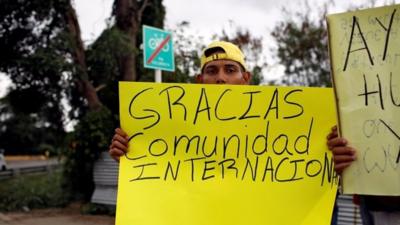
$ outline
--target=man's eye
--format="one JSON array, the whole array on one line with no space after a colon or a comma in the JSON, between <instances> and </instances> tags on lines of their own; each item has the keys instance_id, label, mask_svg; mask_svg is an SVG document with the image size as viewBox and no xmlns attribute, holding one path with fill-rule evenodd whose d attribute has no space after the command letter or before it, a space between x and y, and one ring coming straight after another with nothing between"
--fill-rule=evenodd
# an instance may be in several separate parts
<instances>
[{"instance_id":1,"label":"man's eye","mask_svg":"<svg viewBox=\"0 0 400 225\"><path fill-rule=\"evenodd\" d=\"M226 72L229 73L234 73L238 71L234 68L230 67L228 68L226 68Z\"/></svg>"},{"instance_id":2,"label":"man's eye","mask_svg":"<svg viewBox=\"0 0 400 225\"><path fill-rule=\"evenodd\" d=\"M216 72L216 70L214 69L207 69L205 72L208 74L215 74Z\"/></svg>"}]
</instances>

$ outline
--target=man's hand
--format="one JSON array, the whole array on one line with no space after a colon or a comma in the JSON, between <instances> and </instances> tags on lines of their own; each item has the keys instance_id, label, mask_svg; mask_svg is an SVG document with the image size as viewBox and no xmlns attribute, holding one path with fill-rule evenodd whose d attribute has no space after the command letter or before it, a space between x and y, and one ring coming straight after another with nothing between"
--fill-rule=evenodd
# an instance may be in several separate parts
<instances>
[{"instance_id":1,"label":"man's hand","mask_svg":"<svg viewBox=\"0 0 400 225\"><path fill-rule=\"evenodd\" d=\"M331 132L327 137L327 142L328 148L332 151L333 155L333 159L335 164L335 171L339 174L341 174L343 170L349 166L355 159L356 161L356 152L354 148L347 146L348 142L345 138L338 137L337 126L333 126Z\"/></svg>"},{"instance_id":2,"label":"man's hand","mask_svg":"<svg viewBox=\"0 0 400 225\"><path fill-rule=\"evenodd\" d=\"M128 142L129 140L127 135L122 129L118 128L115 129L115 134L112 139L109 149L109 153L112 158L117 161L119 161L119 158L124 155L127 151L128 147Z\"/></svg>"}]
</instances>

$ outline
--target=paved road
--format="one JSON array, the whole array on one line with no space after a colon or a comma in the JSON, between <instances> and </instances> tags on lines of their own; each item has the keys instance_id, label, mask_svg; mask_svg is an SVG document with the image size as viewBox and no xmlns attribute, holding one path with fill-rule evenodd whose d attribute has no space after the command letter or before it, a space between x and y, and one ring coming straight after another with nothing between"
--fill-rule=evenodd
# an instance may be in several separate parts
<instances>
[{"instance_id":1,"label":"paved road","mask_svg":"<svg viewBox=\"0 0 400 225\"><path fill-rule=\"evenodd\" d=\"M32 158L34 159L29 158L29 159L15 159L10 160L6 158L7 166L7 170L5 171L0 171L0 180L7 179L13 176L21 175L22 174L37 173L50 171L54 169L59 167L59 165L61 165L60 161L56 158L48 159Z\"/></svg>"},{"instance_id":2,"label":"paved road","mask_svg":"<svg viewBox=\"0 0 400 225\"><path fill-rule=\"evenodd\" d=\"M59 164L59 162L57 158L50 158L52 159L44 160L39 159L27 160L7 160L7 169L17 169L31 167L46 166Z\"/></svg>"}]
</instances>

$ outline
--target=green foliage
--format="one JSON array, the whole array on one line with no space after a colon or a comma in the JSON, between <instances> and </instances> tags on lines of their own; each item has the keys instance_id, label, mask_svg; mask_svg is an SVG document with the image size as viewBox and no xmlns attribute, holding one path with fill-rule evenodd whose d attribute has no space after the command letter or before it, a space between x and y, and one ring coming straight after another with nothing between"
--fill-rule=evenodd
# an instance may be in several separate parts
<instances>
[{"instance_id":1,"label":"green foliage","mask_svg":"<svg viewBox=\"0 0 400 225\"><path fill-rule=\"evenodd\" d=\"M285 73L281 82L286 85L315 86L319 86L328 87L332 86L330 75L330 64L328 50L328 36L325 18L329 6L334 6L334 1L327 1L320 7L314 2L312 6L306 0L298 6L293 13L284 8L284 20L278 23L273 30L271 34L275 39L278 45L276 51L278 62L285 67ZM350 3L350 10L376 6L376 0L368 0L363 3ZM385 1L386 4L391 1Z\"/></svg>"},{"instance_id":2,"label":"green foliage","mask_svg":"<svg viewBox=\"0 0 400 225\"><path fill-rule=\"evenodd\" d=\"M65 141L61 140L65 137L64 126L65 118L63 114L65 107L61 100L66 100L72 107L69 116L79 122L69 146L69 150L64 152L68 158L65 173L69 180L65 182L70 190L79 195L77 198L89 199L93 187L92 170L94 161L100 152L106 150L114 129L118 123L118 82L121 78L120 58L133 51L137 57L138 65L142 62L138 49L141 41L136 46L132 46L128 34L117 30L112 24L110 28L106 29L96 42L87 48L82 56L87 66L87 70L76 63L77 42L70 32L67 13L72 0L24 1L3 0L0 9L0 63L0 70L10 77L14 85L8 97L0 102L0 146L8 145L9 149L24 148L33 148L51 152L61 147ZM161 0L149 0L149 5L144 9L142 23L163 28L165 9ZM78 82L86 74L95 88L103 108L95 111L88 109L86 100L83 95L84 89ZM153 77L153 70L146 70L139 66L137 73L142 75L142 81ZM138 33L135 38L140 41L142 36ZM137 1L139 6L145 1ZM131 19L137 19L135 14Z\"/></svg>"},{"instance_id":3,"label":"green foliage","mask_svg":"<svg viewBox=\"0 0 400 225\"><path fill-rule=\"evenodd\" d=\"M2 147L6 150L7 154L38 153L35 149L39 144L40 140L39 139L41 135L33 124L34 124L33 118L29 116L25 115L19 115L21 116L11 118L6 121L1 125L6 128L1 132L0 141Z\"/></svg>"},{"instance_id":4,"label":"green foliage","mask_svg":"<svg viewBox=\"0 0 400 225\"><path fill-rule=\"evenodd\" d=\"M250 84L257 85L261 84L264 80L264 79L262 71L263 68L259 66L255 66L252 70L251 72L252 76L251 77Z\"/></svg>"},{"instance_id":5,"label":"green foliage","mask_svg":"<svg viewBox=\"0 0 400 225\"><path fill-rule=\"evenodd\" d=\"M20 60L36 52L37 48L45 48L56 34L60 26L62 26L62 16L56 12L64 10L67 0L61 0L36 1L22 0L16 1L10 0L2 0L2 6L0 9L0 49L3 49L0 53L0 69L8 69L8 73L18 72L18 68L15 68ZM30 48L26 48L26 46L30 46Z\"/></svg>"},{"instance_id":6,"label":"green foliage","mask_svg":"<svg viewBox=\"0 0 400 225\"><path fill-rule=\"evenodd\" d=\"M0 145L10 150L6 152L16 153L22 153L29 149L36 149L41 143L53 144L58 143L60 138L64 135L63 116L61 100L64 94L64 88L69 86L70 81L64 72L71 68L71 64L67 60L65 56L66 43L62 32L64 24L62 15L58 12L65 10L67 0L31 1L23 0L19 1L3 0L0 9L0 52L0 72L6 73L14 83L7 98L1 101L0 122L2 126L0 130Z\"/></svg>"},{"instance_id":7,"label":"green foliage","mask_svg":"<svg viewBox=\"0 0 400 225\"><path fill-rule=\"evenodd\" d=\"M46 111L37 111L41 104L41 96L37 94L35 89L30 88L26 90L14 90L6 97L0 100L0 113L3 117L0 116L0 146L6 150L7 154L43 154L44 152L39 149L39 145L47 145L58 146L62 139L64 132L62 129L62 124L51 123L47 122L52 118L46 117L42 114L46 114ZM52 154L57 154L58 148L54 148ZM29 100L32 96L34 99L30 100ZM52 115L56 117L58 115Z\"/></svg>"},{"instance_id":8,"label":"green foliage","mask_svg":"<svg viewBox=\"0 0 400 225\"><path fill-rule=\"evenodd\" d=\"M124 33L117 29L115 25L104 31L98 39L85 51L88 70L89 79L97 90L97 94L103 106L100 110L92 111L88 111L83 106L82 95L76 91L77 89L71 89L71 102L78 111L75 112L79 119L79 123L75 130L70 146L66 154L68 159L67 166L65 171L69 181L68 188L75 194L75 198L89 200L91 196L94 186L93 179L93 163L97 159L100 152L107 150L115 127L119 126L118 118L119 113L118 102L118 81L122 79L121 74L120 59L133 51L137 57L135 61L139 64L142 63L141 56L138 50L141 42L137 42L138 46L133 46L130 41L129 34ZM150 5L144 9L142 23L153 26L162 27L164 19L165 10L161 0L150 0ZM152 74L152 70L146 70L139 66L137 73L142 81L148 78L147 73ZM141 31L136 36L137 40L141 40Z\"/></svg>"},{"instance_id":9,"label":"green foliage","mask_svg":"<svg viewBox=\"0 0 400 225\"><path fill-rule=\"evenodd\" d=\"M32 209L50 207L58 207L65 206L68 202L69 194L62 189L62 184L63 180L61 171L55 171L51 173L43 175L29 175L19 176L5 181L1 181L0 190L0 212L21 210L24 208Z\"/></svg>"},{"instance_id":10,"label":"green foliage","mask_svg":"<svg viewBox=\"0 0 400 225\"><path fill-rule=\"evenodd\" d=\"M144 9L142 20L142 24L144 24L157 27L162 28L164 27L165 13L165 8L162 0L149 0L149 6ZM142 37L142 35L137 36L139 42L137 43L141 43Z\"/></svg>"},{"instance_id":11,"label":"green foliage","mask_svg":"<svg viewBox=\"0 0 400 225\"><path fill-rule=\"evenodd\" d=\"M100 152L107 150L111 138L115 127L112 118L112 114L106 107L102 107L100 110L87 112L76 128L72 138L66 151L67 160L65 164L65 175L67 183L65 183L65 187L73 193L75 198L78 199L89 200L94 189L93 172L93 166L94 162L99 156Z\"/></svg>"},{"instance_id":12,"label":"green foliage","mask_svg":"<svg viewBox=\"0 0 400 225\"><path fill-rule=\"evenodd\" d=\"M93 82L95 86L109 82L113 82L118 81L120 71L118 67L118 59L123 56L132 51L136 51L136 48L130 45L128 37L123 33L114 27L104 30L99 37L93 44L89 46L86 52L87 61L90 78Z\"/></svg>"},{"instance_id":13,"label":"green foliage","mask_svg":"<svg viewBox=\"0 0 400 225\"><path fill-rule=\"evenodd\" d=\"M122 80L121 76L122 72L120 66L120 59L133 51L135 53L137 66L138 81L154 81L154 70L147 69L143 68L142 51L139 51L142 40L142 33L141 26L136 37L137 41L137 46L132 45L128 36L114 25L102 32L100 36L93 44L89 46L86 52L86 60L88 67L88 71L89 77L93 84L98 90L97 94L103 105L107 107L112 113L115 126L118 126L118 116L119 112L118 103L118 81ZM165 14L165 9L162 4L162 0L149 0L149 4L143 12L142 23L148 25L162 28ZM115 15L115 1L114 3L113 17Z\"/></svg>"},{"instance_id":14,"label":"green foliage","mask_svg":"<svg viewBox=\"0 0 400 225\"><path fill-rule=\"evenodd\" d=\"M277 43L277 54L278 62L285 67L285 74L281 82L286 85L313 86L331 86L330 73L330 68L328 50L327 31L324 19L326 12L326 6L319 14L316 21L310 18L311 8L307 6L305 10L295 13L286 13L285 20L278 23L273 30L272 35L275 39ZM294 17L289 16L294 14Z\"/></svg>"},{"instance_id":15,"label":"green foliage","mask_svg":"<svg viewBox=\"0 0 400 225\"><path fill-rule=\"evenodd\" d=\"M98 89L97 93L103 105L107 107L111 111L115 118L114 121L116 127L119 110L118 106L118 81L121 80L121 73L118 59L130 51L137 51L129 42L129 38L123 33L114 27L104 30L98 39L93 44L89 46L86 54L87 58L88 71L89 77L93 84Z\"/></svg>"},{"instance_id":16,"label":"green foliage","mask_svg":"<svg viewBox=\"0 0 400 225\"><path fill-rule=\"evenodd\" d=\"M65 10L66 0L34 1L23 0L19 1L4 0L0 9L0 50L0 71L6 73L10 78L18 91L32 91L32 89L44 96L42 96L39 106L43 106L43 101L55 103L61 99L60 92L65 84L62 79L61 72L65 71L68 65L63 54L63 50L65 50L65 41L62 35L63 26L64 22L62 16L59 12ZM26 102L33 99L36 95L32 96L26 95Z\"/></svg>"}]
</instances>

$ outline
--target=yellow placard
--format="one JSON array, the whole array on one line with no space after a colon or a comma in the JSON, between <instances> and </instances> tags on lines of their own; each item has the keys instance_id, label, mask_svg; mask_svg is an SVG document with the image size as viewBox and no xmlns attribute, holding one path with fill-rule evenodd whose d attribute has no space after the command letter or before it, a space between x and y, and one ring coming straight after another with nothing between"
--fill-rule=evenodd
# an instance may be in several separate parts
<instances>
[{"instance_id":1,"label":"yellow placard","mask_svg":"<svg viewBox=\"0 0 400 225\"><path fill-rule=\"evenodd\" d=\"M337 187L337 180L331 155L326 146L326 136L336 121L332 88L310 88L215 85L165 84L119 82L121 128L127 132L130 138L128 155L121 158L120 165L116 225L242 225L255 224L284 225L329 225Z\"/></svg>"},{"instance_id":2,"label":"yellow placard","mask_svg":"<svg viewBox=\"0 0 400 225\"><path fill-rule=\"evenodd\" d=\"M343 179L344 193L349 193L380 195L400 195L400 122L399 118L400 108L400 4L387 7L383 7L346 13L329 15L327 19L329 32L329 42L333 77L338 106L340 130L342 136L349 140L349 144L357 150L357 160L344 172Z\"/></svg>"}]
</instances>

